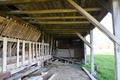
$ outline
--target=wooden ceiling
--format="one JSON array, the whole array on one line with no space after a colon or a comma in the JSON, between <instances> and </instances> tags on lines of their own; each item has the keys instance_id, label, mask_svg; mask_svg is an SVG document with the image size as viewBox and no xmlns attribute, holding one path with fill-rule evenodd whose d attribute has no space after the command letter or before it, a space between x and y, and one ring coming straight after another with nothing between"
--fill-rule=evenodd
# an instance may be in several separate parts
<instances>
[{"instance_id":1,"label":"wooden ceiling","mask_svg":"<svg viewBox=\"0 0 120 80\"><path fill-rule=\"evenodd\" d=\"M5 16L9 15L7 16L13 17L15 16L20 18L25 21L38 27L39 27L40 30L45 32L46 33L53 35L55 37L68 37L66 36L73 37L77 37L75 33L76 32L78 32L84 36L84 35L88 34L90 30L94 28L94 26L83 16L79 14L77 10L73 8L73 6L68 3L67 0L3 0L1 1L0 2L0 15ZM83 8L93 16L99 21L105 16L109 9L107 8L110 6L105 7L97 0L73 0L76 2ZM101 1L105 3L103 4L106 4L110 1L108 0L103 0Z\"/></svg>"}]
</instances>

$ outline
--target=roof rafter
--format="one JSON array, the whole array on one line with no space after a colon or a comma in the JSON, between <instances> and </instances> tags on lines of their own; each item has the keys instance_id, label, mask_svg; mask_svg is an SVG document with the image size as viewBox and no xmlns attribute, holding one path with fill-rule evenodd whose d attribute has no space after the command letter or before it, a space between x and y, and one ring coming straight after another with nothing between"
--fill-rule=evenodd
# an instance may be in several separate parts
<instances>
[{"instance_id":1,"label":"roof rafter","mask_svg":"<svg viewBox=\"0 0 120 80\"><path fill-rule=\"evenodd\" d=\"M37 24L90 24L90 22L88 21L47 21L45 22L41 21L43 22L39 21L40 22L33 21L29 21L30 23Z\"/></svg>"},{"instance_id":2,"label":"roof rafter","mask_svg":"<svg viewBox=\"0 0 120 80\"><path fill-rule=\"evenodd\" d=\"M32 3L44 2L53 1L61 1L59 0L1 0L0 3L0 5L4 5L13 4L19 4Z\"/></svg>"},{"instance_id":3,"label":"roof rafter","mask_svg":"<svg viewBox=\"0 0 120 80\"><path fill-rule=\"evenodd\" d=\"M83 16L53 16L51 17L22 17L22 19L27 19L25 20L29 19L27 20L32 19L47 20L49 20L53 19L51 20L58 19L85 19L85 17Z\"/></svg>"},{"instance_id":4,"label":"roof rafter","mask_svg":"<svg viewBox=\"0 0 120 80\"><path fill-rule=\"evenodd\" d=\"M0 13L11 14L43 14L56 13L65 13L78 12L76 9L50 9L48 10L26 10L22 11L18 10L12 11L3 11ZM89 12L94 11L100 11L102 9L100 8L85 8L85 10Z\"/></svg>"}]
</instances>

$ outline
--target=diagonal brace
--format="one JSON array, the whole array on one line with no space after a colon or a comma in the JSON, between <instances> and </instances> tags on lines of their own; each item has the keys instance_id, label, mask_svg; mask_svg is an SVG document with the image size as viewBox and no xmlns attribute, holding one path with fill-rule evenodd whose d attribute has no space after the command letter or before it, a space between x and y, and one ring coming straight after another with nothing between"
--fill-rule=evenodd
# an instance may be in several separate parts
<instances>
[{"instance_id":1,"label":"diagonal brace","mask_svg":"<svg viewBox=\"0 0 120 80\"><path fill-rule=\"evenodd\" d=\"M101 24L100 23L99 21L98 21L86 11L75 2L76 1L70 0L66 0L77 10L78 10L79 13L84 16L95 26L101 31L109 38L114 42L116 42L119 46L120 44L120 39L119 39L108 30Z\"/></svg>"},{"instance_id":2,"label":"diagonal brace","mask_svg":"<svg viewBox=\"0 0 120 80\"><path fill-rule=\"evenodd\" d=\"M90 48L91 46L91 45L80 33L76 32L76 34L83 42L84 40L84 43L88 45Z\"/></svg>"}]
</instances>

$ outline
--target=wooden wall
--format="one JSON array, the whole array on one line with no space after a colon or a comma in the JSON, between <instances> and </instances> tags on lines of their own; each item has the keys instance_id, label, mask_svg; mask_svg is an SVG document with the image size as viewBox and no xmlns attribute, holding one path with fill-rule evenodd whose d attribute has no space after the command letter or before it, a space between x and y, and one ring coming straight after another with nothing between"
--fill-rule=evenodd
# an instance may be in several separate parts
<instances>
[{"instance_id":1,"label":"wooden wall","mask_svg":"<svg viewBox=\"0 0 120 80\"><path fill-rule=\"evenodd\" d=\"M5 18L0 16L0 36L4 36L13 38L17 38L25 40L36 41L38 40L41 35L41 34L40 30L36 29L38 28L32 25L23 23L24 22L17 21L10 19Z\"/></svg>"}]
</instances>

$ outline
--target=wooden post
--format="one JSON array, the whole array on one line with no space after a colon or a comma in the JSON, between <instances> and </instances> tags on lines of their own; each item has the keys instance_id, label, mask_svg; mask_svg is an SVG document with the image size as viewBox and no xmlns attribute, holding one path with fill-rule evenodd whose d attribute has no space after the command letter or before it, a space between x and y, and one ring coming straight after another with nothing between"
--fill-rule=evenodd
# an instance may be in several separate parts
<instances>
[{"instance_id":1,"label":"wooden post","mask_svg":"<svg viewBox=\"0 0 120 80\"><path fill-rule=\"evenodd\" d=\"M86 44L84 42L84 64L87 64L87 53L86 48Z\"/></svg>"},{"instance_id":2,"label":"wooden post","mask_svg":"<svg viewBox=\"0 0 120 80\"><path fill-rule=\"evenodd\" d=\"M22 47L22 65L24 65L25 61L25 42L23 40Z\"/></svg>"},{"instance_id":3,"label":"wooden post","mask_svg":"<svg viewBox=\"0 0 120 80\"><path fill-rule=\"evenodd\" d=\"M7 68L7 38L4 37L3 40L3 58L2 67L2 71L5 72Z\"/></svg>"},{"instance_id":4,"label":"wooden post","mask_svg":"<svg viewBox=\"0 0 120 80\"><path fill-rule=\"evenodd\" d=\"M46 45L44 45L44 51L45 49L44 53L46 57Z\"/></svg>"},{"instance_id":5,"label":"wooden post","mask_svg":"<svg viewBox=\"0 0 120 80\"><path fill-rule=\"evenodd\" d=\"M38 59L38 45L36 41L36 59Z\"/></svg>"},{"instance_id":6,"label":"wooden post","mask_svg":"<svg viewBox=\"0 0 120 80\"><path fill-rule=\"evenodd\" d=\"M33 61L35 57L35 46L33 41Z\"/></svg>"},{"instance_id":7,"label":"wooden post","mask_svg":"<svg viewBox=\"0 0 120 80\"><path fill-rule=\"evenodd\" d=\"M32 61L32 57L31 48L31 42L29 42L29 63L33 62Z\"/></svg>"},{"instance_id":8,"label":"wooden post","mask_svg":"<svg viewBox=\"0 0 120 80\"><path fill-rule=\"evenodd\" d=\"M114 30L113 28L115 36L119 38L120 40L120 0L113 0L113 22L114 26L113 24L114 28L113 26ZM116 79L114 80L120 80L120 45L118 45L115 41L114 45L115 49L114 47L115 53L115 64L116 62L115 66L116 72L115 70L116 74Z\"/></svg>"},{"instance_id":9,"label":"wooden post","mask_svg":"<svg viewBox=\"0 0 120 80\"><path fill-rule=\"evenodd\" d=\"M12 46L12 43L9 43L9 49L8 47L9 51L9 54L8 54L10 58L12 56L11 52L12 54L12 48L11 50Z\"/></svg>"},{"instance_id":10,"label":"wooden post","mask_svg":"<svg viewBox=\"0 0 120 80\"><path fill-rule=\"evenodd\" d=\"M39 44L39 56L38 54L40 60L40 42Z\"/></svg>"},{"instance_id":11,"label":"wooden post","mask_svg":"<svg viewBox=\"0 0 120 80\"><path fill-rule=\"evenodd\" d=\"M18 38L17 45L17 67L19 67L19 50L20 42Z\"/></svg>"},{"instance_id":12,"label":"wooden post","mask_svg":"<svg viewBox=\"0 0 120 80\"><path fill-rule=\"evenodd\" d=\"M91 30L90 33L90 42L91 46L90 51L90 61L91 63L90 62L91 66L91 74L94 75L94 56L93 43L93 30Z\"/></svg>"}]
</instances>

